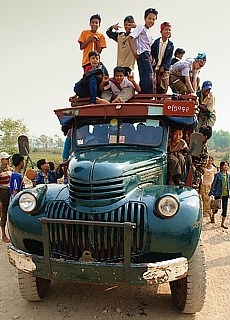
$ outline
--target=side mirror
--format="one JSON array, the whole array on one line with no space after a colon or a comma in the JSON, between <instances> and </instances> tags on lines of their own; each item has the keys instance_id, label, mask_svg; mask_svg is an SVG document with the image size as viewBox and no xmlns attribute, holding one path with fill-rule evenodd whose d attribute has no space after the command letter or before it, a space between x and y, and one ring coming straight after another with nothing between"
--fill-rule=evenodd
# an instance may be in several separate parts
<instances>
[{"instance_id":1,"label":"side mirror","mask_svg":"<svg viewBox=\"0 0 230 320\"><path fill-rule=\"evenodd\" d=\"M191 154L193 156L199 156L202 150L203 143L202 142L203 135L201 133L195 132L190 135L189 154Z\"/></svg>"},{"instance_id":2,"label":"side mirror","mask_svg":"<svg viewBox=\"0 0 230 320\"><path fill-rule=\"evenodd\" d=\"M25 174L27 165L28 164L28 160L30 160L32 168L33 170L34 168L34 166L31 158L29 154L29 144L28 137L24 135L22 135L18 137L18 141L19 153L23 156L27 156L26 163L25 163L23 175Z\"/></svg>"},{"instance_id":3,"label":"side mirror","mask_svg":"<svg viewBox=\"0 0 230 320\"><path fill-rule=\"evenodd\" d=\"M18 142L19 152L21 156L28 156L29 152L29 144L28 137L24 135L22 135L18 137Z\"/></svg>"}]
</instances>

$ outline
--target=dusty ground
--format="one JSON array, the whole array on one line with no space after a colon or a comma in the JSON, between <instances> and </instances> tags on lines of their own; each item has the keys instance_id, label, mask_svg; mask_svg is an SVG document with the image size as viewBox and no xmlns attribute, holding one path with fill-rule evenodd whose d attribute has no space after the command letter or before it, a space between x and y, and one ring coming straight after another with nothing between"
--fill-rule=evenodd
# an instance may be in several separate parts
<instances>
[{"instance_id":1,"label":"dusty ground","mask_svg":"<svg viewBox=\"0 0 230 320\"><path fill-rule=\"evenodd\" d=\"M66 319L70 318L79 320L94 319L147 319L168 320L172 319L189 320L187 319L204 320L216 320L229 319L230 309L229 297L230 289L230 230L224 230L220 228L220 217L218 217L216 224L210 224L206 217L204 221L202 238L205 250L207 270L207 294L205 306L201 312L194 315L184 315L179 313L172 303L169 289L167 285L161 286L157 289L151 288L116 288L109 290L107 286L66 284L52 283L49 293L46 299L38 303L29 303L22 299L19 292L17 281L17 271L9 264L6 250L8 246L4 243L0 242L0 270L1 274L0 291L0 320L23 319L29 320Z\"/></svg>"}]
</instances>

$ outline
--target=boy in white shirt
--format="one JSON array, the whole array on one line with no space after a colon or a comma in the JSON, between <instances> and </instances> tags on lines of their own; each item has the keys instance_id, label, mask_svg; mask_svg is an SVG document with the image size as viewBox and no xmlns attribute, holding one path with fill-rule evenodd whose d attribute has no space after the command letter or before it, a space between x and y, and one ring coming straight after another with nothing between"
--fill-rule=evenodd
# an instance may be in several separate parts
<instances>
[{"instance_id":1,"label":"boy in white shirt","mask_svg":"<svg viewBox=\"0 0 230 320\"><path fill-rule=\"evenodd\" d=\"M153 82L153 70L150 57L151 47L153 40L148 30L154 25L157 18L158 13L156 9L150 8L145 11L144 15L145 25L138 25L130 35L128 39L130 47L135 58L137 58L137 63L139 72L141 92L143 93L152 94L154 93ZM134 38L134 43L132 42Z\"/></svg>"},{"instance_id":2,"label":"boy in white shirt","mask_svg":"<svg viewBox=\"0 0 230 320\"><path fill-rule=\"evenodd\" d=\"M128 101L133 95L135 91L140 92L141 90L140 86L135 82L134 77L133 75L128 74L127 78L125 75L125 69L119 66L114 69L114 77L110 78L110 80L108 76L104 76L102 81L99 87L99 91L101 92L101 98L113 103L122 103Z\"/></svg>"}]
</instances>

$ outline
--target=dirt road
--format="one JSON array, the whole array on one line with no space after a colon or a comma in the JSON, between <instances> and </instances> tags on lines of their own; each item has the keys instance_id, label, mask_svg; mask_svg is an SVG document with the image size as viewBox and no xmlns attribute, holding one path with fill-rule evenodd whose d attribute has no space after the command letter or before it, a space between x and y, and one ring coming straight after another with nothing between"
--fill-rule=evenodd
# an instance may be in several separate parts
<instances>
[{"instance_id":1,"label":"dirt road","mask_svg":"<svg viewBox=\"0 0 230 320\"><path fill-rule=\"evenodd\" d=\"M207 275L207 296L205 305L202 311L194 315L185 315L178 313L172 302L168 285L160 286L155 289L151 287L117 288L111 288L108 291L108 286L89 285L80 285L69 283L52 283L49 293L46 299L38 303L29 303L22 299L19 292L17 281L17 271L9 264L6 250L8 246L4 243L0 242L0 270L1 274L0 291L0 319L3 320L31 320L68 319L68 318L80 320L95 319L131 319L135 320L140 319L146 319L169 320L173 319L188 320L217 320L228 319L230 312L229 296L230 292L230 230L223 230L220 226L220 218L219 216L215 224L209 223L206 217L204 221L202 237L205 250Z\"/></svg>"}]
</instances>

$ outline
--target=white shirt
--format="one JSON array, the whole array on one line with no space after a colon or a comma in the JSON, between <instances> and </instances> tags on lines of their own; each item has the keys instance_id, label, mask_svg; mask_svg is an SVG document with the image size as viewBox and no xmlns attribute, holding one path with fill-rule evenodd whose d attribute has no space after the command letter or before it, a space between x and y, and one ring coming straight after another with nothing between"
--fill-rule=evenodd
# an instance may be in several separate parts
<instances>
[{"instance_id":1,"label":"white shirt","mask_svg":"<svg viewBox=\"0 0 230 320\"><path fill-rule=\"evenodd\" d=\"M195 71L192 72L194 59L190 58L185 59L187 60L181 61L181 60L177 62L171 66L171 74L178 76L190 76L191 72L193 73L194 78L196 75L197 77L197 73L196 69Z\"/></svg>"},{"instance_id":2,"label":"white shirt","mask_svg":"<svg viewBox=\"0 0 230 320\"><path fill-rule=\"evenodd\" d=\"M151 51L151 46L153 42L153 39L149 32L149 29L146 28L145 25L138 25L129 35L135 39L135 48L136 50L138 55L146 51L149 52Z\"/></svg>"},{"instance_id":3,"label":"white shirt","mask_svg":"<svg viewBox=\"0 0 230 320\"><path fill-rule=\"evenodd\" d=\"M155 70L158 70L160 67L162 62L162 58L163 59L167 44L168 44L168 38L164 43L161 37L159 45L159 47L158 62L155 68Z\"/></svg>"},{"instance_id":4,"label":"white shirt","mask_svg":"<svg viewBox=\"0 0 230 320\"><path fill-rule=\"evenodd\" d=\"M110 80L108 85L104 87L104 90L108 90L110 88L114 95L116 95L120 93L121 92L115 84L111 81ZM124 77L123 81L119 84L122 90L123 89L129 87L135 88L134 87L134 86L132 82L130 81L125 77Z\"/></svg>"}]
</instances>

